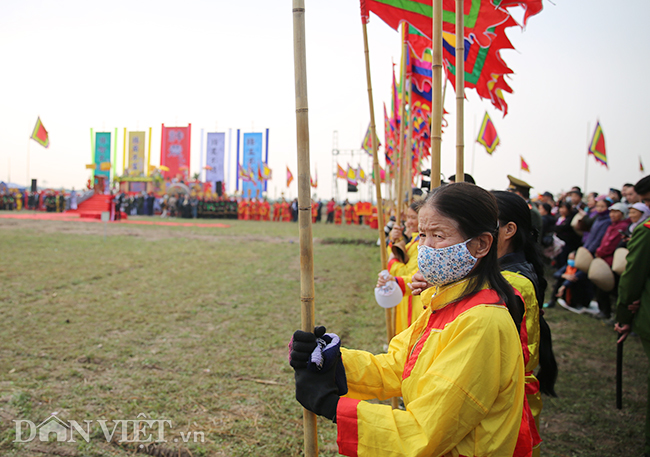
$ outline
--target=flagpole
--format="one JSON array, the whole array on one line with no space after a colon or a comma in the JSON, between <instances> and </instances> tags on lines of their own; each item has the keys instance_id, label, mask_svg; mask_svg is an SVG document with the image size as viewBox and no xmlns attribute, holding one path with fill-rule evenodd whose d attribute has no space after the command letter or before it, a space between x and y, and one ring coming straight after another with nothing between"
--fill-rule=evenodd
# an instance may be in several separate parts
<instances>
[{"instance_id":1,"label":"flagpole","mask_svg":"<svg viewBox=\"0 0 650 457\"><path fill-rule=\"evenodd\" d=\"M404 179L403 178L403 158L405 154L404 125L406 117L405 113L406 97L406 52L408 52L407 43L405 39L404 40L406 23L402 23L402 55L401 88L400 115L401 120L399 134L399 154L398 165L396 175L397 179L396 218L396 225L400 227L402 218L401 219L402 208Z\"/></svg>"},{"instance_id":2,"label":"flagpole","mask_svg":"<svg viewBox=\"0 0 650 457\"><path fill-rule=\"evenodd\" d=\"M202 128L200 133L201 137L200 148L200 152L199 173L199 181L202 181L201 176L202 178L203 172L204 148L204 128Z\"/></svg>"},{"instance_id":3,"label":"flagpole","mask_svg":"<svg viewBox=\"0 0 650 457\"><path fill-rule=\"evenodd\" d=\"M441 136L443 105L443 101L441 97L442 89L442 0L433 0L432 23L432 98L433 102L431 132L431 161L430 190L440 186L441 162Z\"/></svg>"},{"instance_id":4,"label":"flagpole","mask_svg":"<svg viewBox=\"0 0 650 457\"><path fill-rule=\"evenodd\" d=\"M27 178L26 185L29 185L30 183L30 144L31 136L28 140L27 157Z\"/></svg>"},{"instance_id":5,"label":"flagpole","mask_svg":"<svg viewBox=\"0 0 650 457\"><path fill-rule=\"evenodd\" d=\"M125 126L124 130L123 149L123 175L125 175L127 166L126 163L126 155L127 135L127 129Z\"/></svg>"},{"instance_id":6,"label":"flagpole","mask_svg":"<svg viewBox=\"0 0 650 457\"><path fill-rule=\"evenodd\" d=\"M456 156L456 177L455 182L464 182L464 70L464 0L456 0L456 82L457 121Z\"/></svg>"},{"instance_id":7,"label":"flagpole","mask_svg":"<svg viewBox=\"0 0 650 457\"><path fill-rule=\"evenodd\" d=\"M589 154L590 132L590 124L588 121L587 128L587 153L585 159L585 165L584 182L583 193L587 193L588 171Z\"/></svg>"},{"instance_id":8,"label":"flagpole","mask_svg":"<svg viewBox=\"0 0 650 457\"><path fill-rule=\"evenodd\" d=\"M308 104L306 62L305 13L304 0L293 0L293 20L294 54L297 143L298 167L298 195L300 252L301 266L300 272L301 282L301 327L303 331L312 332L315 324L314 307L315 289L314 284L313 247L309 172L310 174ZM303 408L304 454L308 457L314 457L318 455L316 415Z\"/></svg>"},{"instance_id":9,"label":"flagpole","mask_svg":"<svg viewBox=\"0 0 650 457\"><path fill-rule=\"evenodd\" d=\"M95 167L92 169L91 178L93 189L94 187L94 180L96 164L95 163L95 149L94 145L93 128L90 128L91 146L91 162Z\"/></svg>"},{"instance_id":10,"label":"flagpole","mask_svg":"<svg viewBox=\"0 0 650 457\"><path fill-rule=\"evenodd\" d=\"M148 149L147 166L145 176L150 176L150 172L151 154L152 133L152 127L149 127L149 136Z\"/></svg>"},{"instance_id":11,"label":"flagpole","mask_svg":"<svg viewBox=\"0 0 650 457\"><path fill-rule=\"evenodd\" d=\"M381 269L386 271L388 262L387 257L386 242L384 228L384 213L382 196L381 191L381 180L379 163L377 149L378 143L374 113L374 106L371 79L368 38L367 33L367 18L362 18L364 47L369 104L370 116L370 127L372 143L373 166L373 170L377 203L378 230L380 243L380 249ZM392 309L385 309L386 334L388 343L394 338ZM391 400L393 403L393 408L397 407L397 398Z\"/></svg>"},{"instance_id":12,"label":"flagpole","mask_svg":"<svg viewBox=\"0 0 650 457\"><path fill-rule=\"evenodd\" d=\"M113 182L115 185L115 180L117 168L116 164L117 160L117 145L118 129L116 126L115 131L115 139L113 145L113 158L112 162Z\"/></svg>"},{"instance_id":13,"label":"flagpole","mask_svg":"<svg viewBox=\"0 0 650 457\"><path fill-rule=\"evenodd\" d=\"M412 201L412 155L413 157L412 146L413 122L414 122L412 106L413 95L412 84L412 76L409 80L409 111L408 116L409 122L407 140L407 152L405 155L405 181L408 185L408 197L407 201L409 207Z\"/></svg>"}]
</instances>

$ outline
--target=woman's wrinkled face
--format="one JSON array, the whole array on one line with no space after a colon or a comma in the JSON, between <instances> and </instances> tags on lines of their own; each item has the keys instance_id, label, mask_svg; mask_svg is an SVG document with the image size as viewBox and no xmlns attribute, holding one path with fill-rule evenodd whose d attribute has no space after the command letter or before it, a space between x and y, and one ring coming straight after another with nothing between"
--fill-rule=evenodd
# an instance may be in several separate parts
<instances>
[{"instance_id":1,"label":"woman's wrinkled face","mask_svg":"<svg viewBox=\"0 0 650 457\"><path fill-rule=\"evenodd\" d=\"M460 231L456 221L447 217L441 215L435 208L429 207L424 207L419 211L418 221L419 233L420 237L419 241L419 245L424 245L433 248L443 248L466 241L463 235Z\"/></svg>"},{"instance_id":2,"label":"woman's wrinkled face","mask_svg":"<svg viewBox=\"0 0 650 457\"><path fill-rule=\"evenodd\" d=\"M629 211L629 217L633 224L639 221L643 213L635 208L630 208Z\"/></svg>"},{"instance_id":3,"label":"woman's wrinkled face","mask_svg":"<svg viewBox=\"0 0 650 457\"><path fill-rule=\"evenodd\" d=\"M623 218L623 213L617 210L612 210L614 211L610 211L610 218L611 222L615 223L621 221Z\"/></svg>"},{"instance_id":4,"label":"woman's wrinkled face","mask_svg":"<svg viewBox=\"0 0 650 457\"><path fill-rule=\"evenodd\" d=\"M412 208L408 208L406 215L406 219L405 224L406 233L410 236L411 232L412 233L418 232L418 214Z\"/></svg>"}]
</instances>

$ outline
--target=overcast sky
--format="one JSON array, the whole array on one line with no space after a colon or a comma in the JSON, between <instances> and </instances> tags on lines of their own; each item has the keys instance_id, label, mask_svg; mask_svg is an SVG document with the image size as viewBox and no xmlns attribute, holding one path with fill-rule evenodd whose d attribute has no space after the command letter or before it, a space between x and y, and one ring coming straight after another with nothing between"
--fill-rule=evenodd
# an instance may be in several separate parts
<instances>
[{"instance_id":1,"label":"overcast sky","mask_svg":"<svg viewBox=\"0 0 650 457\"><path fill-rule=\"evenodd\" d=\"M292 1L183 1L3 0L0 5L0 179L24 184L36 177L41 185L81 189L90 175L84 166L91 161L90 129L112 131L118 127L118 165L121 169L123 130L153 130L152 164L160 161L160 127L192 124L192 173L199 170L201 131L270 131L269 156L275 179L269 184L269 197L298 195L295 180L288 191L285 185L286 165L297 175L292 20ZM565 190L576 184L584 188L587 167L587 190L601 192L640 179L639 158L650 168L647 109L650 98L645 86L649 69L650 1L634 0L619 3L603 0L544 1L544 11L530 20L525 31L513 27L508 34L516 49L501 54L514 73L509 81L515 93L505 95L510 108L506 118L468 89L465 110L465 164L480 186L498 190L507 187L507 173L528 181L536 192ZM369 120L359 2L355 0L306 1L307 63L311 162L318 175L318 197L332 197L333 147L334 131L338 132L338 149L355 151L355 157L339 156L341 166L359 163L359 148ZM399 62L399 35L371 13L369 32L372 77L379 137L383 144L383 101L390 108L391 62ZM443 136L442 172L447 176L455 172L455 97L449 84L446 100L449 124ZM502 143L491 156L474 141L485 110L491 115ZM586 156L587 144L599 119L606 137L609 170ZM47 149L28 139L39 114L50 135L51 146ZM235 145L233 137L229 187L233 189ZM530 173L520 172L520 154L530 166ZM345 197L344 183L339 181L339 197ZM367 198L369 191L362 185L360 195ZM364 157L360 163L365 167L371 162Z\"/></svg>"}]
</instances>

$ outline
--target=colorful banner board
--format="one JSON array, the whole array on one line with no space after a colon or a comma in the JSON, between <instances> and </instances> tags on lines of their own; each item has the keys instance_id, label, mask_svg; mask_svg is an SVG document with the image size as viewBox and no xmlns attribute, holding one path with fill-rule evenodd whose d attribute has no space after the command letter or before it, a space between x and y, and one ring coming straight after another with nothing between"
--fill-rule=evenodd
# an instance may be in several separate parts
<instances>
[{"instance_id":1,"label":"colorful banner board","mask_svg":"<svg viewBox=\"0 0 650 457\"><path fill-rule=\"evenodd\" d=\"M213 189L216 189L215 182L224 182L224 165L225 143L225 132L215 133L208 132L207 137L206 166L205 180L213 185Z\"/></svg>"},{"instance_id":2,"label":"colorful banner board","mask_svg":"<svg viewBox=\"0 0 650 457\"><path fill-rule=\"evenodd\" d=\"M129 157L128 174L136 176L145 175L145 132L129 132L128 141L128 151Z\"/></svg>"},{"instance_id":3,"label":"colorful banner board","mask_svg":"<svg viewBox=\"0 0 650 457\"><path fill-rule=\"evenodd\" d=\"M165 127L163 123L162 127L161 148L161 165L168 168L168 171L163 171L164 178L181 178L186 179L189 177L190 163L191 129L191 123L186 127Z\"/></svg>"},{"instance_id":4,"label":"colorful banner board","mask_svg":"<svg viewBox=\"0 0 650 457\"><path fill-rule=\"evenodd\" d=\"M95 158L94 162L95 166L94 176L103 176L108 179L110 179L110 168L106 169L101 168L102 163L111 163L111 132L96 132L95 139Z\"/></svg>"},{"instance_id":5,"label":"colorful banner board","mask_svg":"<svg viewBox=\"0 0 650 457\"><path fill-rule=\"evenodd\" d=\"M262 149L263 133L244 133L243 138L243 150L242 167L252 176L254 180L249 182L243 182L242 188L244 197L249 198L262 198L263 184L258 178L258 171L262 166Z\"/></svg>"}]
</instances>

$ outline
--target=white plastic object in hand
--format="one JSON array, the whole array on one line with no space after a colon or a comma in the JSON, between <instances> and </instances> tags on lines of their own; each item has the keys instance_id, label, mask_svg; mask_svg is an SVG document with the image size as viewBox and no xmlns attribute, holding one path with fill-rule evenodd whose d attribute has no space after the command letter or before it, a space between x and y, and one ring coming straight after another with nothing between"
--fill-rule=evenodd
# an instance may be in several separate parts
<instances>
[{"instance_id":1,"label":"white plastic object in hand","mask_svg":"<svg viewBox=\"0 0 650 457\"><path fill-rule=\"evenodd\" d=\"M375 288L375 297L378 304L383 308L392 308L398 305L402 299L403 295L402 291L396 281L392 280L387 282L384 286ZM387 278L390 276L387 270L382 270L380 274L381 274L383 278Z\"/></svg>"}]
</instances>

